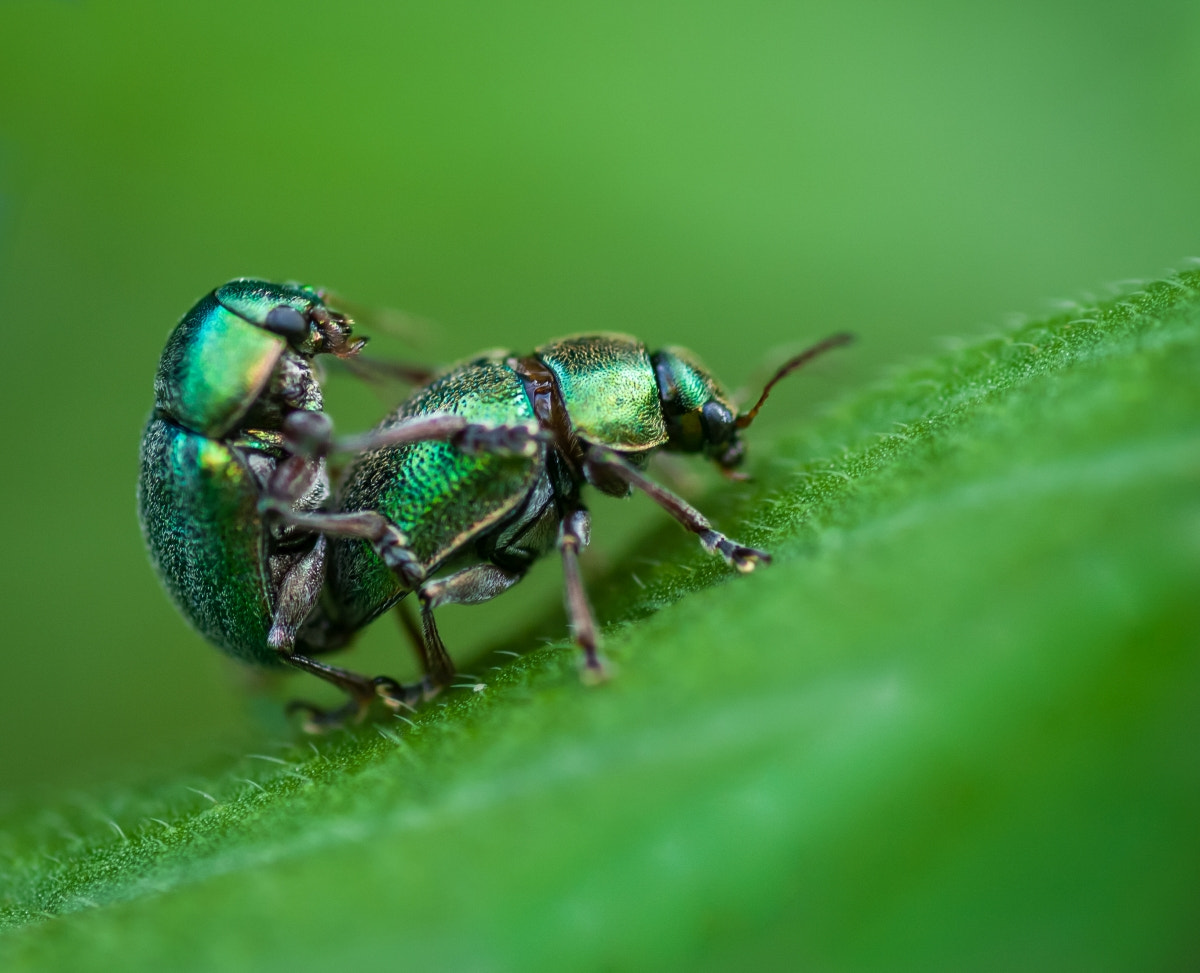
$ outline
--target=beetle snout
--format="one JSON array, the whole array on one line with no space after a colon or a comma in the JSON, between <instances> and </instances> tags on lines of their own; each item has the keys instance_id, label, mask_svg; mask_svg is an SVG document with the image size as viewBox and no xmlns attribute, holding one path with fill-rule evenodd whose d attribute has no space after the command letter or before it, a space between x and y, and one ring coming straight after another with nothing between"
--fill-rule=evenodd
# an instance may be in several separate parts
<instances>
[{"instance_id":1,"label":"beetle snout","mask_svg":"<svg viewBox=\"0 0 1200 973\"><path fill-rule=\"evenodd\" d=\"M739 439L734 439L723 447L719 446L710 453L714 461L724 470L733 470L742 463L745 457L745 443Z\"/></svg>"},{"instance_id":2,"label":"beetle snout","mask_svg":"<svg viewBox=\"0 0 1200 973\"><path fill-rule=\"evenodd\" d=\"M345 357L358 353L366 343L365 338L351 340L352 322L350 318L321 306L316 306L310 311L310 316L317 329L316 351L330 353L338 357Z\"/></svg>"}]
</instances>

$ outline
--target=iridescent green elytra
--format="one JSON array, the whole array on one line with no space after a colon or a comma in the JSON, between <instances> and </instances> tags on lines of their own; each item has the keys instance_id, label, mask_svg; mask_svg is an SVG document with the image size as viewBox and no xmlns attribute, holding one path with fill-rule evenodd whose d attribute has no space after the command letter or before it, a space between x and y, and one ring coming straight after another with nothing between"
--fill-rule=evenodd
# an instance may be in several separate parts
<instances>
[{"instance_id":1,"label":"iridescent green elytra","mask_svg":"<svg viewBox=\"0 0 1200 973\"><path fill-rule=\"evenodd\" d=\"M532 454L500 454L439 442L416 442L367 450L354 461L337 489L337 509L344 518L363 512L382 514L403 536L408 559L399 571L394 553L384 558L374 543L330 533L330 610L340 626L357 629L415 590L421 605L421 655L435 685L446 685L454 669L437 630L432 611L442 603L482 603L518 582L535 559L557 547L563 556L568 611L589 672L600 675L596 628L579 573L577 554L588 543L589 519L580 494L586 484L612 496L627 496L634 487L644 491L701 540L705 548L745 573L770 558L766 553L734 543L714 529L699 512L649 479L642 471L652 453L660 449L703 453L728 472L744 458L739 431L749 425L775 381L819 353L849 339L839 334L793 359L777 372L752 410L740 416L717 380L687 351L673 347L651 354L636 338L605 334L569 338L543 345L528 357L499 353L459 364L416 392L376 429L380 436L425 417L449 414L474 423L514 425L536 421L542 439Z\"/></svg>"}]
</instances>

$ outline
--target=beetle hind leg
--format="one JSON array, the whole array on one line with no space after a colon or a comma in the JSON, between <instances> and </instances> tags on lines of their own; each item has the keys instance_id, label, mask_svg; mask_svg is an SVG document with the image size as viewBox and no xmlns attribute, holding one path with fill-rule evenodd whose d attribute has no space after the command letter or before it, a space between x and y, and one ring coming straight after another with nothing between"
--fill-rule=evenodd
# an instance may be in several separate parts
<instances>
[{"instance_id":1,"label":"beetle hind leg","mask_svg":"<svg viewBox=\"0 0 1200 973\"><path fill-rule=\"evenodd\" d=\"M607 677L607 671L599 655L599 638L594 615L583 582L579 564L579 551L590 542L590 517L584 508L575 508L563 518L560 528L559 545L564 573L565 603L574 639L585 654L585 680L600 681Z\"/></svg>"},{"instance_id":2,"label":"beetle hind leg","mask_svg":"<svg viewBox=\"0 0 1200 973\"><path fill-rule=\"evenodd\" d=\"M433 610L445 604L478 604L492 599L517 583L524 576L524 572L509 570L490 563L482 563L465 568L442 579L426 582L416 592L421 605L421 630L423 645L422 659L433 682L439 688L450 684L455 673L455 668L437 629Z\"/></svg>"},{"instance_id":3,"label":"beetle hind leg","mask_svg":"<svg viewBox=\"0 0 1200 973\"><path fill-rule=\"evenodd\" d=\"M304 727L307 732L318 733L353 723L361 722L376 694L374 681L351 671L319 662L302 655L283 655L283 659L291 666L314 675L327 681L346 692L349 698L342 706L331 709L324 709L306 701L294 700L287 705L287 713L301 712L306 714Z\"/></svg>"},{"instance_id":4,"label":"beetle hind leg","mask_svg":"<svg viewBox=\"0 0 1200 973\"><path fill-rule=\"evenodd\" d=\"M432 694L429 678L415 684L403 684L387 676L368 677L352 671L320 662L301 654L280 653L281 659L291 666L316 676L343 690L350 697L341 707L326 709L306 701L294 700L287 705L287 713L302 712L307 714L304 725L306 732L319 733L360 722L364 719L373 701L380 697L394 708L413 708Z\"/></svg>"},{"instance_id":5,"label":"beetle hind leg","mask_svg":"<svg viewBox=\"0 0 1200 973\"><path fill-rule=\"evenodd\" d=\"M372 678L338 667L319 662L296 650L298 637L304 650L316 652L341 648L350 641L351 635L335 626L310 623L302 629L318 602L324 577L326 538L319 534L312 548L289 568L279 584L275 612L267 641L281 661L333 684L350 696L344 706L327 710L307 702L297 701L288 705L288 712L302 711L308 714L304 728L310 732L320 732L363 720L376 695L385 695L386 699L419 701L427 690L426 685L404 686L387 677Z\"/></svg>"}]
</instances>

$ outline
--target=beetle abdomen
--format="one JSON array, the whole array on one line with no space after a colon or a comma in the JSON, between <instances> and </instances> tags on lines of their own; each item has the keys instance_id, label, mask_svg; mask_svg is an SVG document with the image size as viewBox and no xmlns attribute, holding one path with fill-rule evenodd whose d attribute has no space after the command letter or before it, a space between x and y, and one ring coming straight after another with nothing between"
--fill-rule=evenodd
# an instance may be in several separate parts
<instances>
[{"instance_id":1,"label":"beetle abdomen","mask_svg":"<svg viewBox=\"0 0 1200 973\"><path fill-rule=\"evenodd\" d=\"M138 501L142 532L158 573L174 603L200 633L233 657L267 666L280 663L275 653L266 646L273 608L268 592L266 542L258 507L259 490L251 473L232 448L219 441L195 434L155 415L149 420L142 443Z\"/></svg>"}]
</instances>

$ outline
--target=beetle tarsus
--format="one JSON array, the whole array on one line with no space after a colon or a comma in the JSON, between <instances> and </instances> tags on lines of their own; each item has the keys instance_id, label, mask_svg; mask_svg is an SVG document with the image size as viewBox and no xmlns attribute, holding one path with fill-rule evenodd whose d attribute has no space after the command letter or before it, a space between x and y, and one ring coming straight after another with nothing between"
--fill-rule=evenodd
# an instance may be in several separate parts
<instances>
[{"instance_id":1,"label":"beetle tarsus","mask_svg":"<svg viewBox=\"0 0 1200 973\"><path fill-rule=\"evenodd\" d=\"M373 680L378 696L391 708L395 710L405 709L412 710L419 704L430 701L440 694L445 686L427 674L418 683L404 684L388 677L377 677Z\"/></svg>"},{"instance_id":2,"label":"beetle tarsus","mask_svg":"<svg viewBox=\"0 0 1200 973\"><path fill-rule=\"evenodd\" d=\"M472 454L483 453L511 453L530 457L535 454L541 442L548 438L538 430L536 423L504 424L493 425L480 423L470 423L449 440L464 453Z\"/></svg>"},{"instance_id":3,"label":"beetle tarsus","mask_svg":"<svg viewBox=\"0 0 1200 973\"><path fill-rule=\"evenodd\" d=\"M384 681L400 686L395 682L384 677L371 678L355 672L321 662L300 654L292 654L282 651L278 654L281 660L294 667L310 673L336 686L349 696L348 702L336 709L326 710L306 702L299 701L289 704L288 711L302 711L309 714L304 727L309 732L321 732L362 721L379 693L377 686Z\"/></svg>"},{"instance_id":4,"label":"beetle tarsus","mask_svg":"<svg viewBox=\"0 0 1200 973\"><path fill-rule=\"evenodd\" d=\"M307 733L316 735L343 728L348 725L361 723L368 711L369 703L352 696L343 706L333 709L325 709L307 701L293 700L287 704L285 712L289 715L299 712L307 714L302 726Z\"/></svg>"},{"instance_id":5,"label":"beetle tarsus","mask_svg":"<svg viewBox=\"0 0 1200 973\"><path fill-rule=\"evenodd\" d=\"M612 678L613 672L611 664L594 652L590 655L585 654L584 663L580 670L580 679L585 685L596 686L607 682Z\"/></svg>"},{"instance_id":6,"label":"beetle tarsus","mask_svg":"<svg viewBox=\"0 0 1200 973\"><path fill-rule=\"evenodd\" d=\"M389 524L382 537L374 542L374 548L387 567L397 575L408 589L415 589L425 579L425 572L418 559L407 546L407 539L403 533L393 525Z\"/></svg>"},{"instance_id":7,"label":"beetle tarsus","mask_svg":"<svg viewBox=\"0 0 1200 973\"><path fill-rule=\"evenodd\" d=\"M750 573L759 563L768 564L772 561L770 554L764 551L740 545L718 532L710 529L700 534L701 543L707 551L720 556L741 573Z\"/></svg>"},{"instance_id":8,"label":"beetle tarsus","mask_svg":"<svg viewBox=\"0 0 1200 973\"><path fill-rule=\"evenodd\" d=\"M376 693L388 707L394 710L404 710L413 711L418 704L428 701L436 696L442 689L428 675L416 684L403 684L389 677L381 676L373 678Z\"/></svg>"}]
</instances>

